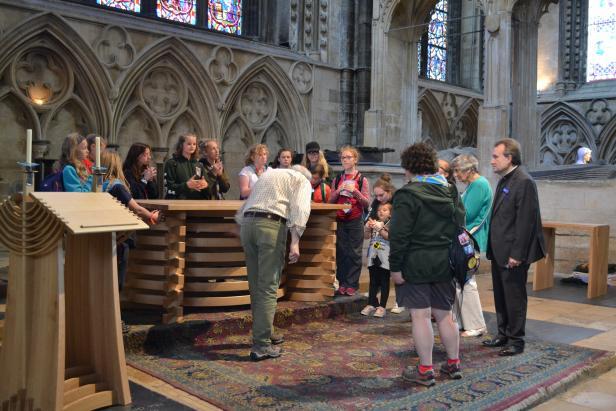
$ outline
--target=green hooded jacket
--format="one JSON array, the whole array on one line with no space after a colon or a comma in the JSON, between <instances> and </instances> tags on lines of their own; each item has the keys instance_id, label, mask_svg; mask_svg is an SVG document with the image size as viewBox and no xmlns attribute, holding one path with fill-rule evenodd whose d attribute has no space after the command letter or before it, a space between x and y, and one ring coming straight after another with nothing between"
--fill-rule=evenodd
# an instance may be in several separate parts
<instances>
[{"instance_id":1,"label":"green hooded jacket","mask_svg":"<svg viewBox=\"0 0 616 411\"><path fill-rule=\"evenodd\" d=\"M453 278L449 265L449 249L455 230L455 224L453 220L454 210L456 215L456 220L459 224L464 225L465 213L463 204L454 185L444 185L427 182L410 182L395 193L393 200L393 209L389 235L390 245L390 270L394 272L401 271L405 281L414 284L449 281Z\"/></svg>"},{"instance_id":2,"label":"green hooded jacket","mask_svg":"<svg viewBox=\"0 0 616 411\"><path fill-rule=\"evenodd\" d=\"M194 178L198 169L201 176L206 177L206 171L202 163L197 160L189 160L182 156L175 155L166 161L164 167L164 174L165 184L167 191L165 199L179 199L186 200L211 199L211 193L209 188L199 191L189 189L186 183L188 180Z\"/></svg>"}]
</instances>

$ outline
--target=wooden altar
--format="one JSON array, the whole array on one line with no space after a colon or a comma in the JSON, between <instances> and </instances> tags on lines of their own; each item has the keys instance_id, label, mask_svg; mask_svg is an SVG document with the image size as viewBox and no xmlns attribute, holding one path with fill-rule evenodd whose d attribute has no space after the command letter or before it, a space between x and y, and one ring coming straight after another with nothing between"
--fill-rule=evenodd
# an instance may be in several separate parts
<instances>
[{"instance_id":1,"label":"wooden altar","mask_svg":"<svg viewBox=\"0 0 616 411\"><path fill-rule=\"evenodd\" d=\"M120 318L116 257L115 231L148 229L147 225L106 193L43 193L35 192L18 201L7 200L0 207L0 240L9 250L9 276L4 337L0 355L0 408L10 410L90 410L118 404L125 405L131 402L126 370Z\"/></svg>"},{"instance_id":2,"label":"wooden altar","mask_svg":"<svg viewBox=\"0 0 616 411\"><path fill-rule=\"evenodd\" d=\"M183 307L217 307L246 305L250 304L245 257L237 232L238 227L233 218L243 201L162 200L142 200L139 204L150 209L159 209L164 213L166 220L147 231L140 231L137 236L137 248L130 251L126 288L129 301L160 306L164 307L163 323L182 321ZM335 214L343 206L331 204L313 204L307 228L300 242L301 257L298 263L285 267L277 297L301 301L323 301L334 296L333 285L336 267L335 254L336 225Z\"/></svg>"}]
</instances>

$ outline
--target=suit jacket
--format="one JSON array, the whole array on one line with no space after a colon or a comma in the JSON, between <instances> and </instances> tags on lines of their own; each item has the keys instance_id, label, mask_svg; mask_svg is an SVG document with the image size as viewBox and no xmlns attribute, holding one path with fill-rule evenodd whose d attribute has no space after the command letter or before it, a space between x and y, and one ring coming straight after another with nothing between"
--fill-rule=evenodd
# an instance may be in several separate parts
<instances>
[{"instance_id":1,"label":"suit jacket","mask_svg":"<svg viewBox=\"0 0 616 411\"><path fill-rule=\"evenodd\" d=\"M545 256L545 244L542 227L537 189L534 181L528 173L519 166L507 175L501 178L496 189L490 222L489 237L487 249L487 258L502 267L507 265L509 257L520 261L524 264L530 264L541 259Z\"/></svg>"}]
</instances>

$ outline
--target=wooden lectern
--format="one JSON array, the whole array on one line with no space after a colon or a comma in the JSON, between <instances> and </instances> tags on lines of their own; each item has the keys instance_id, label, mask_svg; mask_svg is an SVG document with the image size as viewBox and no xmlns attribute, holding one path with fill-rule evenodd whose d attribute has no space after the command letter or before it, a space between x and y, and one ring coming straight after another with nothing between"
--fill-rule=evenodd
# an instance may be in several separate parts
<instances>
[{"instance_id":1,"label":"wooden lectern","mask_svg":"<svg viewBox=\"0 0 616 411\"><path fill-rule=\"evenodd\" d=\"M147 225L107 193L53 193L33 192L18 203L9 199L0 206L0 240L9 250L9 277L4 338L0 353L0 410L89 410L119 404L124 405L131 402L127 377L121 328L116 259L116 231L147 229Z\"/></svg>"}]
</instances>

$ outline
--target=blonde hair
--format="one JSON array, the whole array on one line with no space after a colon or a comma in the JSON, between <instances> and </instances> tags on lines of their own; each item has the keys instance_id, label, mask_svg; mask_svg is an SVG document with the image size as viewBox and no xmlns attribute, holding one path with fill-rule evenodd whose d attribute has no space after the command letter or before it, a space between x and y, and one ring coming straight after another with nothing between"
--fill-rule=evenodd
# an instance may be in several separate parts
<instances>
[{"instance_id":1,"label":"blonde hair","mask_svg":"<svg viewBox=\"0 0 616 411\"><path fill-rule=\"evenodd\" d=\"M383 173L376 181L373 186L373 191L375 187L376 188L380 188L387 193L392 195L396 191L396 187L392 184L391 179L392 181L391 175L388 173Z\"/></svg>"},{"instance_id":2,"label":"blonde hair","mask_svg":"<svg viewBox=\"0 0 616 411\"><path fill-rule=\"evenodd\" d=\"M104 178L105 181L111 182L116 179L120 180L123 185L128 188L129 186L125 178L123 171L123 167L121 159L119 155L115 152L106 150L101 153L101 165L107 168Z\"/></svg>"},{"instance_id":3,"label":"blonde hair","mask_svg":"<svg viewBox=\"0 0 616 411\"><path fill-rule=\"evenodd\" d=\"M268 154L269 156L269 150L266 144L256 144L251 147L248 151L246 155L244 160L245 166L248 166L254 164L253 156L258 155L264 152Z\"/></svg>"},{"instance_id":4,"label":"blonde hair","mask_svg":"<svg viewBox=\"0 0 616 411\"><path fill-rule=\"evenodd\" d=\"M70 133L65 139L62 145L60 163L61 167L68 165L70 165L74 167L79 177L84 181L88 176L88 171L84 163L79 158L78 153L80 144L87 139L78 133Z\"/></svg>"},{"instance_id":5,"label":"blonde hair","mask_svg":"<svg viewBox=\"0 0 616 411\"><path fill-rule=\"evenodd\" d=\"M351 152L356 161L359 161L360 157L359 151L354 147L349 145L344 145L346 146L342 146L339 150L339 155L342 156L342 153L346 151Z\"/></svg>"},{"instance_id":6,"label":"blonde hair","mask_svg":"<svg viewBox=\"0 0 616 411\"><path fill-rule=\"evenodd\" d=\"M323 153L323 151L319 150L319 157L317 163L317 164L322 166L324 171L322 178L327 179L329 176L329 165L327 162ZM313 168L310 163L308 159L308 155L306 153L301 163L301 165L308 169L308 170L313 171Z\"/></svg>"}]
</instances>

